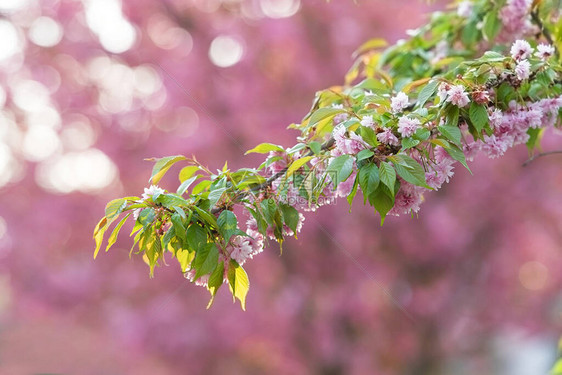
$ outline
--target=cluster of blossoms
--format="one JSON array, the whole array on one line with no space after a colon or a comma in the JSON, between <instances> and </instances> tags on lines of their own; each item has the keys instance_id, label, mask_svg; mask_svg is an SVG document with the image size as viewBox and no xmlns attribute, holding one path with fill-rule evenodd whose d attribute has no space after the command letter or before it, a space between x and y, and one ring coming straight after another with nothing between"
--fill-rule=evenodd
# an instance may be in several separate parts
<instances>
[{"instance_id":1,"label":"cluster of blossoms","mask_svg":"<svg viewBox=\"0 0 562 375\"><path fill-rule=\"evenodd\" d=\"M490 124L494 132L491 136L485 135L483 141L479 140L466 145L465 152L468 158L473 156L476 151L481 150L485 152L490 158L495 158L503 155L507 149L516 145L526 143L529 139L528 130L533 129L553 127L555 125L559 109L562 108L562 97L550 99L545 99L520 105L512 101L507 111L502 111L496 108L490 110Z\"/></svg>"},{"instance_id":2,"label":"cluster of blossoms","mask_svg":"<svg viewBox=\"0 0 562 375\"><path fill-rule=\"evenodd\" d=\"M503 25L502 33L503 39L518 38L527 35L536 34L538 30L536 26L531 21L529 16L533 0L508 0L505 6L500 10L499 15Z\"/></svg>"},{"instance_id":3,"label":"cluster of blossoms","mask_svg":"<svg viewBox=\"0 0 562 375\"><path fill-rule=\"evenodd\" d=\"M471 160L480 150L492 159L504 154L508 148L525 143L529 140L528 130L533 129L553 127L556 123L559 111L562 106L562 97L540 100L523 104L511 101L507 110L503 111L492 106L493 90L475 89L470 93L463 84L451 84L444 82L438 86L437 95L442 103L449 103L460 108L465 108L470 105L472 99L475 103L487 106L490 126L494 133L485 136L481 139L473 140L465 123L460 125L464 141L463 150L467 160ZM423 125L419 119L402 113L409 104L409 97L401 92L391 98L391 111L395 116L399 116L396 128L381 126L375 123L372 115L366 115L360 120L361 125L377 131L377 141L390 146L401 146L400 139L411 137L422 127L431 128L431 124ZM529 43L523 40L516 40L511 47L510 54L516 64L513 73L520 82L530 78L531 65L528 59L534 56L545 61L554 55L555 48L546 44L538 44L536 53ZM425 178L427 183L433 190L437 190L453 176L455 161L444 148L438 146L433 149L433 157L427 167ZM388 214L398 215L418 212L423 199L423 195L428 189L408 182L399 177L400 187L396 195L394 206ZM355 155L366 148L366 142L355 132L346 130L344 126L334 121L335 126L332 135L336 145L331 151L332 158L342 155ZM346 196L352 189L357 169L354 161L353 173L347 180L339 184L336 196ZM510 9L520 7L523 3L511 0L506 7ZM421 159L415 150L410 155L421 164Z\"/></svg>"}]
</instances>

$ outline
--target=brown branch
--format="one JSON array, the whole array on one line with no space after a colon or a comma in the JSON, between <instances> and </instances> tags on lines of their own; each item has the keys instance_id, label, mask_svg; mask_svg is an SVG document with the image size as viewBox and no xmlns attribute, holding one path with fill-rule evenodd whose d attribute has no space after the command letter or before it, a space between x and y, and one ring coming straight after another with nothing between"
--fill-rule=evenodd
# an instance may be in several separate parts
<instances>
[{"instance_id":1,"label":"brown branch","mask_svg":"<svg viewBox=\"0 0 562 375\"><path fill-rule=\"evenodd\" d=\"M526 161L524 162L522 166L524 167L528 165L533 161L538 158L545 156L556 154L562 154L562 150L558 150L556 151L552 151L541 153L534 155Z\"/></svg>"}]
</instances>

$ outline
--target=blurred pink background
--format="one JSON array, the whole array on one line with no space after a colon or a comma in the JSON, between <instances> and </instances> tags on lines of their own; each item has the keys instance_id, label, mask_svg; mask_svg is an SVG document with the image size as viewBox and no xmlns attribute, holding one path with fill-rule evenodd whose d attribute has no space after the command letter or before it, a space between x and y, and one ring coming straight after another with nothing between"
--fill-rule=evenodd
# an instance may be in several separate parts
<instances>
[{"instance_id":1,"label":"blurred pink background","mask_svg":"<svg viewBox=\"0 0 562 375\"><path fill-rule=\"evenodd\" d=\"M298 133L284 129L308 112L316 90L342 83L354 49L370 37L384 37L392 43L406 35L404 30L422 25L429 11L446 8L443 0L430 5L422 1L224 0L80 0L1 0L0 5L0 374L438 374L544 375L555 359L556 341L562 330L562 172L560 155L539 159L523 169L528 153L523 146L510 151L502 160L477 159L471 166L474 175L458 168L452 183L427 198L418 217L389 218L382 229L372 211L356 202L351 215L344 200L308 215L300 239L287 241L281 258L275 245L246 265L252 284L244 313L224 289L207 312L208 292L185 281L175 264L157 269L153 280L141 258L127 258L132 242L125 233L109 254L102 253L94 263L91 233L107 201L119 196L140 194L147 184L152 165L143 158L192 153L213 170L228 162L231 167L258 166L260 157L243 155L243 151L268 140L289 147ZM545 150L562 149L562 136L545 135ZM174 191L178 181L171 172L160 185Z\"/></svg>"}]
</instances>

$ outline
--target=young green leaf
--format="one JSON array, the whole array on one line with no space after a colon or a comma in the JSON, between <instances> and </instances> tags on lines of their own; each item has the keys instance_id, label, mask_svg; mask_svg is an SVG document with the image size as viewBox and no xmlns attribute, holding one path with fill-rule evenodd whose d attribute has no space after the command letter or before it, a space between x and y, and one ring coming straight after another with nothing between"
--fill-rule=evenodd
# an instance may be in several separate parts
<instances>
[{"instance_id":1,"label":"young green leaf","mask_svg":"<svg viewBox=\"0 0 562 375\"><path fill-rule=\"evenodd\" d=\"M381 162L381 163L379 167L379 173L380 181L389 188L390 191L393 191L396 179L396 172L392 165L390 163L386 162Z\"/></svg>"},{"instance_id":2,"label":"young green leaf","mask_svg":"<svg viewBox=\"0 0 562 375\"><path fill-rule=\"evenodd\" d=\"M173 226L174 231L176 235L182 242L186 242L186 229L182 221L181 217L178 213L174 213L171 217L171 221Z\"/></svg>"},{"instance_id":3,"label":"young green leaf","mask_svg":"<svg viewBox=\"0 0 562 375\"><path fill-rule=\"evenodd\" d=\"M290 167L288 168L286 173L286 177L290 177L293 173L303 166L314 157L310 156L307 156L298 159L291 163Z\"/></svg>"},{"instance_id":4,"label":"young green leaf","mask_svg":"<svg viewBox=\"0 0 562 375\"><path fill-rule=\"evenodd\" d=\"M261 144L246 152L245 155L252 153L257 153L264 154L273 151L283 152L284 148L281 146L269 143L261 143Z\"/></svg>"},{"instance_id":5,"label":"young green leaf","mask_svg":"<svg viewBox=\"0 0 562 375\"><path fill-rule=\"evenodd\" d=\"M121 219L119 223L116 225L108 239L108 243L106 247L106 252L114 245L116 241L121 228L124 224L130 215L130 213L129 213Z\"/></svg>"},{"instance_id":6,"label":"young green leaf","mask_svg":"<svg viewBox=\"0 0 562 375\"><path fill-rule=\"evenodd\" d=\"M181 169L181 170L178 176L180 181L180 183L182 183L193 176L199 169L199 168L200 167L191 165L192 166L187 166Z\"/></svg>"},{"instance_id":7,"label":"young green leaf","mask_svg":"<svg viewBox=\"0 0 562 375\"><path fill-rule=\"evenodd\" d=\"M393 208L394 204L394 195L384 184L380 184L375 192L371 195L372 204L379 213L381 217L381 227L384 223L385 218L389 211Z\"/></svg>"},{"instance_id":8,"label":"young green leaf","mask_svg":"<svg viewBox=\"0 0 562 375\"><path fill-rule=\"evenodd\" d=\"M279 207L283 215L283 221L294 233L296 237L298 223L299 221L299 212L293 207L287 204L286 204L281 203Z\"/></svg>"},{"instance_id":9,"label":"young green leaf","mask_svg":"<svg viewBox=\"0 0 562 375\"><path fill-rule=\"evenodd\" d=\"M207 233L204 228L197 223L193 223L187 228L186 235L186 241L189 247L194 250L198 250L207 244L208 239L207 238Z\"/></svg>"},{"instance_id":10,"label":"young green leaf","mask_svg":"<svg viewBox=\"0 0 562 375\"><path fill-rule=\"evenodd\" d=\"M398 163L394 163L394 166L398 175L408 182L415 185L430 189L433 189L427 185L425 178L425 172L421 165L409 156L405 155L401 155L405 161L408 167Z\"/></svg>"},{"instance_id":11,"label":"young green leaf","mask_svg":"<svg viewBox=\"0 0 562 375\"><path fill-rule=\"evenodd\" d=\"M329 165L326 171L331 175L329 176L336 176L333 179L336 187L340 182L345 181L351 174L353 170L353 163L354 161L352 155L342 155L335 158Z\"/></svg>"},{"instance_id":12,"label":"young green leaf","mask_svg":"<svg viewBox=\"0 0 562 375\"><path fill-rule=\"evenodd\" d=\"M217 266L219 253L217 248L214 243L208 243L203 247L196 250L195 260L194 258L191 268L196 270L193 280L194 281L198 280L201 276L211 273Z\"/></svg>"},{"instance_id":13,"label":"young green leaf","mask_svg":"<svg viewBox=\"0 0 562 375\"><path fill-rule=\"evenodd\" d=\"M249 290L250 285L248 277L245 271L238 263L233 260L230 260L227 276L229 284L230 290L233 296L233 300L237 297L240 301L241 307L245 312L246 306L246 297Z\"/></svg>"},{"instance_id":14,"label":"young green leaf","mask_svg":"<svg viewBox=\"0 0 562 375\"><path fill-rule=\"evenodd\" d=\"M313 141L308 144L308 145L310 149L313 153L317 155L320 154L321 150L322 150L322 146L319 142Z\"/></svg>"},{"instance_id":15,"label":"young green leaf","mask_svg":"<svg viewBox=\"0 0 562 375\"><path fill-rule=\"evenodd\" d=\"M323 120L327 119L332 118L338 114L346 111L343 109L336 108L330 107L324 107L326 108L321 108L312 113L312 114L309 119L309 127L312 127L316 125Z\"/></svg>"},{"instance_id":16,"label":"young green leaf","mask_svg":"<svg viewBox=\"0 0 562 375\"><path fill-rule=\"evenodd\" d=\"M157 159L152 171L152 175L149 181L150 181L154 184L157 184L169 169L176 163L183 160L187 160L186 156L178 155L176 156L171 156Z\"/></svg>"},{"instance_id":17,"label":"young green leaf","mask_svg":"<svg viewBox=\"0 0 562 375\"><path fill-rule=\"evenodd\" d=\"M224 239L227 244L232 236L241 232L238 228L238 225L236 216L233 212L228 210L223 210L220 214L217 220L219 231L224 238Z\"/></svg>"},{"instance_id":18,"label":"young green leaf","mask_svg":"<svg viewBox=\"0 0 562 375\"><path fill-rule=\"evenodd\" d=\"M183 195L195 180L201 176L197 175L189 178L182 182L180 186L178 188L176 192L179 195Z\"/></svg>"},{"instance_id":19,"label":"young green leaf","mask_svg":"<svg viewBox=\"0 0 562 375\"><path fill-rule=\"evenodd\" d=\"M224 278L224 262L221 261L216 267L209 277L207 288L211 294L211 298L207 306L207 310L211 307L218 289L222 286Z\"/></svg>"},{"instance_id":20,"label":"young green leaf","mask_svg":"<svg viewBox=\"0 0 562 375\"><path fill-rule=\"evenodd\" d=\"M369 202L371 202L371 196L377 189L380 181L379 176L379 170L377 166L373 163L369 163L360 168L358 176L359 182L360 187L363 192L365 199L369 199Z\"/></svg>"},{"instance_id":21,"label":"young green leaf","mask_svg":"<svg viewBox=\"0 0 562 375\"><path fill-rule=\"evenodd\" d=\"M438 129L442 134L446 138L453 143L458 146L461 146L461 139L462 137L460 129L458 127L448 126L443 125L438 127Z\"/></svg>"},{"instance_id":22,"label":"young green leaf","mask_svg":"<svg viewBox=\"0 0 562 375\"><path fill-rule=\"evenodd\" d=\"M479 134L489 121L488 116L487 110L486 110L485 106L475 103L477 102L472 102L469 111L469 116L472 123L476 129Z\"/></svg>"},{"instance_id":23,"label":"young green leaf","mask_svg":"<svg viewBox=\"0 0 562 375\"><path fill-rule=\"evenodd\" d=\"M105 212L105 216L109 219L111 219L119 215L126 208L127 204L127 200L123 198L119 198L121 199L116 199L111 201L106 205Z\"/></svg>"},{"instance_id":24,"label":"young green leaf","mask_svg":"<svg viewBox=\"0 0 562 375\"><path fill-rule=\"evenodd\" d=\"M95 259L98 253L100 248L103 241L104 234L107 229L109 225L108 221L106 217L103 217L98 223L95 228L94 231L93 237L95 241L96 245L96 247L94 253L94 259Z\"/></svg>"},{"instance_id":25,"label":"young green leaf","mask_svg":"<svg viewBox=\"0 0 562 375\"><path fill-rule=\"evenodd\" d=\"M417 104L419 108L423 107L428 100L432 97L436 90L438 85L439 85L439 81L437 80L433 80L426 84L420 92L417 99L418 103Z\"/></svg>"}]
</instances>

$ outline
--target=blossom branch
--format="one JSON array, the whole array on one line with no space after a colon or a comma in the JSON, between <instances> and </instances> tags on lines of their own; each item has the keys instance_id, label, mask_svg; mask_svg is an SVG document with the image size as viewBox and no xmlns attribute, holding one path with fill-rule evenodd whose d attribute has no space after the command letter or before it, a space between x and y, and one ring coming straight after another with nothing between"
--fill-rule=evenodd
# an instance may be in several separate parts
<instances>
[{"instance_id":1,"label":"blossom branch","mask_svg":"<svg viewBox=\"0 0 562 375\"><path fill-rule=\"evenodd\" d=\"M523 163L523 165L524 167L528 165L535 160L544 156L546 156L556 154L562 154L562 150L557 150L555 151L544 152L542 153L536 154L534 155Z\"/></svg>"}]
</instances>

